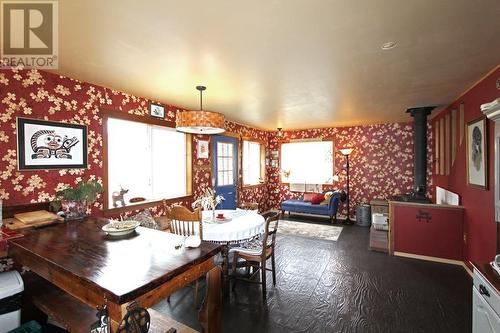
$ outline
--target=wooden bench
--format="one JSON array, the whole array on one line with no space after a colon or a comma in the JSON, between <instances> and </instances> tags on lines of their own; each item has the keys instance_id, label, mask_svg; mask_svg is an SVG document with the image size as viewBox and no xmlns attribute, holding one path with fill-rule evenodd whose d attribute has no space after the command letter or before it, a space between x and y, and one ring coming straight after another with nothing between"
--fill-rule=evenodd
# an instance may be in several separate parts
<instances>
[{"instance_id":1,"label":"wooden bench","mask_svg":"<svg viewBox=\"0 0 500 333\"><path fill-rule=\"evenodd\" d=\"M90 325L97 320L96 314L96 310L65 292L42 278L38 277L36 274L28 273L23 276L25 284L25 294L38 309L56 322L70 332L81 333L88 333ZM180 333L193 333L198 332L191 328L164 315L155 310L150 308L148 311L150 315L151 321L149 332L156 333L171 333L175 332Z\"/></svg>"}]
</instances>

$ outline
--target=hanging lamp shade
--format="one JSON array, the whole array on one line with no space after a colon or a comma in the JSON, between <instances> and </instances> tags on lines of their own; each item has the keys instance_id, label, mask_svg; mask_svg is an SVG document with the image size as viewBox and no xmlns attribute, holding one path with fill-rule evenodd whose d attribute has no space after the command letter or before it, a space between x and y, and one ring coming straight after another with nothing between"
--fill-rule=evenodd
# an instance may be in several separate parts
<instances>
[{"instance_id":1,"label":"hanging lamp shade","mask_svg":"<svg viewBox=\"0 0 500 333\"><path fill-rule=\"evenodd\" d=\"M176 129L181 132L197 134L216 134L225 132L224 125L225 118L223 114L216 112L204 111L202 106L202 94L206 87L202 86L197 86L196 89L200 91L200 110L196 111L182 111L177 114L176 123Z\"/></svg>"}]
</instances>

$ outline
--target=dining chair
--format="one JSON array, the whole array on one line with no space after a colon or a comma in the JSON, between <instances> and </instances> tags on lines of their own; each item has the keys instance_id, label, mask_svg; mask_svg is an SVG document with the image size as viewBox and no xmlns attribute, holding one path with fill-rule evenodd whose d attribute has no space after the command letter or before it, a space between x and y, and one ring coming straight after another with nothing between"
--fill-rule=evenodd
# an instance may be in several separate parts
<instances>
[{"instance_id":1,"label":"dining chair","mask_svg":"<svg viewBox=\"0 0 500 333\"><path fill-rule=\"evenodd\" d=\"M243 202L239 204L239 208L245 210L254 210L259 211L259 204L256 202Z\"/></svg>"},{"instance_id":2,"label":"dining chair","mask_svg":"<svg viewBox=\"0 0 500 333\"><path fill-rule=\"evenodd\" d=\"M202 215L201 208L197 208L196 210L192 211L185 207L180 205L175 205L171 207L166 207L166 213L165 215L170 222L170 232L179 235L187 237L190 236L199 235L200 239L203 240ZM197 279L194 286L195 291L194 294L194 303L197 307L198 299L198 290L199 284ZM167 299L168 302L170 302L170 295Z\"/></svg>"},{"instance_id":3,"label":"dining chair","mask_svg":"<svg viewBox=\"0 0 500 333\"><path fill-rule=\"evenodd\" d=\"M233 291L235 286L236 280L240 280L253 283L257 283L262 285L262 291L263 301L267 300L266 281L266 274L268 270L272 272L273 285L276 286L276 275L275 252L276 237L280 214L275 212L266 214L265 229L264 234L259 238L253 241L247 243L241 246L230 249L230 251L233 255L232 271L233 283ZM249 278L241 278L236 276L236 270L238 266L238 259L242 258L246 264L248 264L254 268L252 274ZM253 281L259 271L261 272L261 281ZM266 263L269 258L271 259L271 269L267 268Z\"/></svg>"},{"instance_id":4,"label":"dining chair","mask_svg":"<svg viewBox=\"0 0 500 333\"><path fill-rule=\"evenodd\" d=\"M204 240L203 239L202 216L201 209L197 208L195 211L191 211L187 208L183 206L179 205L175 205L166 209L166 217L170 220L170 231L175 234L183 236L190 236L199 235L200 239Z\"/></svg>"}]
</instances>

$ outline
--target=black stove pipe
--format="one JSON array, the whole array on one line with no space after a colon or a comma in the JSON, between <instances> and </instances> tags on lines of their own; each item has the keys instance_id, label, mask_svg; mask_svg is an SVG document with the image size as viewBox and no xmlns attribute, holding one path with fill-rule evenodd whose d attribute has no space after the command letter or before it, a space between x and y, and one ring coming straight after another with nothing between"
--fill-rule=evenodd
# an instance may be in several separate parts
<instances>
[{"instance_id":1,"label":"black stove pipe","mask_svg":"<svg viewBox=\"0 0 500 333\"><path fill-rule=\"evenodd\" d=\"M409 108L406 112L411 114L414 119L414 190L412 194L416 199L426 199L426 188L427 166L427 117L435 107L433 106L426 107Z\"/></svg>"}]
</instances>

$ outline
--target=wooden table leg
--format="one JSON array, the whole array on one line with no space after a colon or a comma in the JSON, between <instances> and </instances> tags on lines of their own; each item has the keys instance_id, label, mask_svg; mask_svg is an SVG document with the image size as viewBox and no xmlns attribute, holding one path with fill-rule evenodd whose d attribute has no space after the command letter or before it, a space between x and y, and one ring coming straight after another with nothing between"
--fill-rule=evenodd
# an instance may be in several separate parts
<instances>
[{"instance_id":1,"label":"wooden table leg","mask_svg":"<svg viewBox=\"0 0 500 333\"><path fill-rule=\"evenodd\" d=\"M220 311L221 305L221 273L220 268L216 266L209 271L206 278L207 280L206 295L201 309L200 309L198 317L203 329L203 333L218 333L221 329L221 315Z\"/></svg>"},{"instance_id":2,"label":"wooden table leg","mask_svg":"<svg viewBox=\"0 0 500 333\"><path fill-rule=\"evenodd\" d=\"M131 303L118 304L111 302L108 301L108 314L110 323L111 331L112 332L116 332L118 328L119 325L124 317L127 313L127 306Z\"/></svg>"},{"instance_id":3,"label":"wooden table leg","mask_svg":"<svg viewBox=\"0 0 500 333\"><path fill-rule=\"evenodd\" d=\"M228 279L229 271L229 266L228 253L229 249L227 245L223 245L221 250L221 254L223 259L222 270L223 270L222 273L223 282L226 283Z\"/></svg>"}]
</instances>

